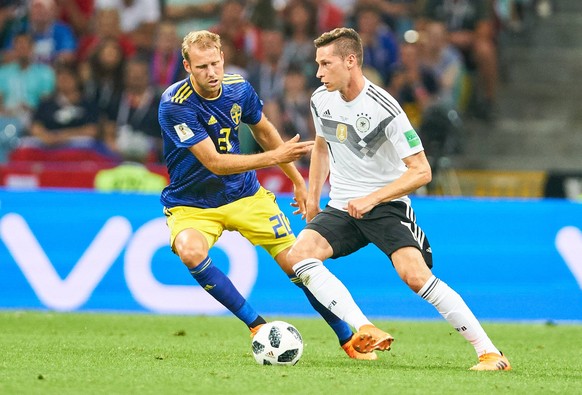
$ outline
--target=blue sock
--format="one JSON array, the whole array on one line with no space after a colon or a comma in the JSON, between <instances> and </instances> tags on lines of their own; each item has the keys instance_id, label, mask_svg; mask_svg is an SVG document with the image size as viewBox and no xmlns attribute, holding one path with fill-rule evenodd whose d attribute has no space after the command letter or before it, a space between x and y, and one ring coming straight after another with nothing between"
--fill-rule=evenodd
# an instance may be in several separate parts
<instances>
[{"instance_id":1,"label":"blue sock","mask_svg":"<svg viewBox=\"0 0 582 395\"><path fill-rule=\"evenodd\" d=\"M247 325L251 328L259 324L265 323L265 321L252 307L238 291L227 276L215 266L212 263L211 257L207 257L195 268L190 270L192 277L211 295Z\"/></svg>"},{"instance_id":2,"label":"blue sock","mask_svg":"<svg viewBox=\"0 0 582 395\"><path fill-rule=\"evenodd\" d=\"M313 308L320 314L336 334L341 345L345 344L346 342L350 340L353 334L351 327L345 322L335 315L319 302L311 292L304 285L299 278L293 275L289 275L291 282L300 288L304 292Z\"/></svg>"}]
</instances>

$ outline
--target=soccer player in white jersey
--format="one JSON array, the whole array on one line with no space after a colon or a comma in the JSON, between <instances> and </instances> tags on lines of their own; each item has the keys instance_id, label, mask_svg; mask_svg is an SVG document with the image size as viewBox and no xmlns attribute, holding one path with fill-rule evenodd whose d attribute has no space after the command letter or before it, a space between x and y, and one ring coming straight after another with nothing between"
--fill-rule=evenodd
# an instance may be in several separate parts
<instances>
[{"instance_id":1,"label":"soccer player in white jersey","mask_svg":"<svg viewBox=\"0 0 582 395\"><path fill-rule=\"evenodd\" d=\"M351 341L353 347L361 353L389 350L394 337L374 326L361 311L346 288L322 263L325 259L348 255L372 242L388 256L401 279L417 294L435 307L440 314L464 337L474 346L480 361L471 370L511 370L509 361L494 345L462 298L445 283L432 274L432 252L427 238L415 221L415 216L407 195L431 181L431 170L419 138L399 104L383 89L367 80L362 72L362 42L357 32L347 28L339 28L323 34L314 41L316 48L317 75L323 85L312 94L311 107L316 129L316 139L311 159L306 219L308 223L291 249L289 259L297 276L319 301L337 316L358 330ZM319 205L322 187L328 175L331 187L329 203L322 212Z\"/></svg>"}]
</instances>

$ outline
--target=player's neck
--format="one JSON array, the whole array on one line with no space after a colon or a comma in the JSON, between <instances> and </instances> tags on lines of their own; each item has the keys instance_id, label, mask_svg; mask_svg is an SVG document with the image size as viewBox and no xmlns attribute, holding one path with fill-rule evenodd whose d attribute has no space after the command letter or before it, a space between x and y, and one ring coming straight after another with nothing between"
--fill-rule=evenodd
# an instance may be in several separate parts
<instances>
[{"instance_id":1,"label":"player's neck","mask_svg":"<svg viewBox=\"0 0 582 395\"><path fill-rule=\"evenodd\" d=\"M355 99L360 94L363 89L365 84L365 80L363 74L352 74L350 81L346 84L345 89L340 90L340 95L344 101L349 102Z\"/></svg>"}]
</instances>

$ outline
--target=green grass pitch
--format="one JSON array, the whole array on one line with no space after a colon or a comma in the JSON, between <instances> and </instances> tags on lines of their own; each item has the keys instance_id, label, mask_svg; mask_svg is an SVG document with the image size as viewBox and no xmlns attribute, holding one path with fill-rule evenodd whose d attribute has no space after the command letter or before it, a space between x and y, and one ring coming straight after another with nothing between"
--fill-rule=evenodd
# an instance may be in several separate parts
<instances>
[{"instance_id":1,"label":"green grass pitch","mask_svg":"<svg viewBox=\"0 0 582 395\"><path fill-rule=\"evenodd\" d=\"M397 321L375 320L376 324L391 333L396 338L391 351L382 353L378 361L355 361L348 358L339 347L332 332L321 319L298 317L265 317L270 320L281 319L296 325L304 339L304 354L298 364L292 367L257 365L251 353L249 332L241 322L231 317L173 316L138 314L88 314L6 311L0 313L0 394L295 394L456 394L479 393L534 394L582 394L582 325L514 323L482 323L489 335L508 357L513 366L511 372L474 372L467 369L477 362L472 347L444 321Z\"/></svg>"}]
</instances>

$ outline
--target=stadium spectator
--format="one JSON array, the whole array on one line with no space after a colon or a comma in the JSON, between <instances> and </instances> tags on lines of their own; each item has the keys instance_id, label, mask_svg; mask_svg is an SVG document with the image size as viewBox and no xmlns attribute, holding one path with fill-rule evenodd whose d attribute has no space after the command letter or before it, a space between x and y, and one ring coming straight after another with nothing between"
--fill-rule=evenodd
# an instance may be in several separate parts
<instances>
[{"instance_id":1,"label":"stadium spectator","mask_svg":"<svg viewBox=\"0 0 582 395\"><path fill-rule=\"evenodd\" d=\"M160 98L160 93L151 82L151 73L149 65L149 59L137 56L128 60L125 66L122 92L117 101L112 101L108 113L108 118L105 124L105 142L111 150L123 156L125 147L129 144L123 144L124 140L139 141L149 146L150 154L149 161L161 162L161 138L158 120L158 109Z\"/></svg>"},{"instance_id":2,"label":"stadium spectator","mask_svg":"<svg viewBox=\"0 0 582 395\"><path fill-rule=\"evenodd\" d=\"M398 38L402 37L405 32L414 27L414 19L413 19L418 2L415 0L355 0L350 13L353 16L355 10L366 7L371 7L376 9L381 20Z\"/></svg>"},{"instance_id":3,"label":"stadium spectator","mask_svg":"<svg viewBox=\"0 0 582 395\"><path fill-rule=\"evenodd\" d=\"M278 130L282 130L282 125L280 122L280 110L277 103L283 97L285 75L287 70L282 58L284 47L284 37L282 32L277 29L271 29L267 30L263 30L261 36L261 41L263 49L263 56L262 61L251 63L249 66L249 75L248 80L253 87L264 102L264 112Z\"/></svg>"},{"instance_id":4,"label":"stadium spectator","mask_svg":"<svg viewBox=\"0 0 582 395\"><path fill-rule=\"evenodd\" d=\"M55 75L52 67L35 61L33 51L34 44L31 36L25 32L14 36L14 61L0 66L0 128L8 124L13 124L16 128L19 135L30 126L32 116L40 101L53 93L55 86Z\"/></svg>"},{"instance_id":5,"label":"stadium spectator","mask_svg":"<svg viewBox=\"0 0 582 395\"><path fill-rule=\"evenodd\" d=\"M66 63L75 61L75 52L77 48L77 40L70 26L62 22L58 21L57 16L58 9L55 0L31 0L28 6L28 12L17 20L14 24L12 37L19 32L27 32L33 36L35 61L41 62L47 64ZM13 50L7 50L4 55L4 61L11 61L15 56Z\"/></svg>"},{"instance_id":6,"label":"stadium spectator","mask_svg":"<svg viewBox=\"0 0 582 395\"><path fill-rule=\"evenodd\" d=\"M261 29L251 23L245 12L245 6L241 0L224 0L220 7L220 15L218 23L212 26L209 30L219 35L224 39L232 42L236 50L242 52L246 57L254 59L262 59L262 51L261 44L265 41L261 39Z\"/></svg>"},{"instance_id":7,"label":"stadium spectator","mask_svg":"<svg viewBox=\"0 0 582 395\"><path fill-rule=\"evenodd\" d=\"M82 63L80 72L84 83L84 94L90 101L96 104L99 116L99 135L102 140L104 139L109 110L119 102L124 83L123 74L125 68L126 58L118 40L114 38L104 38L97 46L87 61Z\"/></svg>"},{"instance_id":8,"label":"stadium spectator","mask_svg":"<svg viewBox=\"0 0 582 395\"><path fill-rule=\"evenodd\" d=\"M91 24L91 29L84 35L80 38L77 53L77 58L79 62L83 62L89 59L98 46L105 40L112 39L116 40L123 50L125 57L131 57L136 51L136 47L130 36L121 30L119 10L112 8L97 9Z\"/></svg>"},{"instance_id":9,"label":"stadium spectator","mask_svg":"<svg viewBox=\"0 0 582 395\"><path fill-rule=\"evenodd\" d=\"M57 64L56 69L56 90L54 94L40 103L34 115L30 132L31 136L23 140L23 147L54 148L78 148L99 150L100 147L96 140L98 132L97 121L98 112L92 103L83 97L82 84L76 68L69 64Z\"/></svg>"},{"instance_id":10,"label":"stadium spectator","mask_svg":"<svg viewBox=\"0 0 582 395\"><path fill-rule=\"evenodd\" d=\"M378 247L390 260L397 273L410 289L432 305L475 349L480 361L471 370L511 370L509 361L493 344L476 318L460 296L446 284L432 274L432 251L427 238L418 226L407 195L430 181L431 170L425 156L422 143L397 101L381 88L368 81L362 73L363 51L361 39L354 30L344 28L325 33L315 41L319 76L324 84L312 95L311 106L317 134L310 167L309 198L306 204L306 227L302 230L290 251L287 262L298 277L323 306L358 330L351 343L355 350L365 353L390 349L393 337L372 324L353 300L347 288L321 263L326 259L349 255L371 243ZM332 174L330 200L324 210L319 209L322 186L329 174Z\"/></svg>"},{"instance_id":11,"label":"stadium spectator","mask_svg":"<svg viewBox=\"0 0 582 395\"><path fill-rule=\"evenodd\" d=\"M279 19L278 11L275 7L272 0L255 0L251 1L244 1L246 16L252 25L256 26L259 30L271 28L280 22Z\"/></svg>"},{"instance_id":12,"label":"stadium spectator","mask_svg":"<svg viewBox=\"0 0 582 395\"><path fill-rule=\"evenodd\" d=\"M95 6L97 10L113 8L118 10L120 16L121 30L125 33L130 34L137 31L142 25L146 30L150 32L150 37L153 37L157 23L161 17L161 9L159 0L96 0Z\"/></svg>"},{"instance_id":13,"label":"stadium spectator","mask_svg":"<svg viewBox=\"0 0 582 395\"><path fill-rule=\"evenodd\" d=\"M357 29L361 36L364 48L364 66L368 67L378 72L384 84L390 80L390 73L394 64L398 61L398 44L397 39L387 26L381 20L378 8L371 6L365 6L356 10Z\"/></svg>"},{"instance_id":14,"label":"stadium spectator","mask_svg":"<svg viewBox=\"0 0 582 395\"><path fill-rule=\"evenodd\" d=\"M467 69L476 72L476 89L474 93L476 98L475 115L481 119L488 120L492 118L498 80L498 62L491 6L488 0L426 0L422 14L419 30L423 30L422 25L428 20L435 20L444 22L447 27L450 42L460 50L463 55Z\"/></svg>"},{"instance_id":15,"label":"stadium spectator","mask_svg":"<svg viewBox=\"0 0 582 395\"><path fill-rule=\"evenodd\" d=\"M315 27L317 33L336 27L342 26L345 22L346 16L344 13L343 8L335 4L337 1L321 0L308 0L306 1L312 5L310 6L316 10L315 15L316 18ZM303 2L303 0L275 0L274 5L275 9L281 12L287 7L291 6L297 2Z\"/></svg>"},{"instance_id":16,"label":"stadium spectator","mask_svg":"<svg viewBox=\"0 0 582 395\"><path fill-rule=\"evenodd\" d=\"M185 77L185 72L182 63L181 55L179 49L180 39L177 34L176 28L174 24L168 21L164 21L159 24L155 38L154 47L150 59L150 68L152 75L151 81L160 92L173 83Z\"/></svg>"},{"instance_id":17,"label":"stadium spectator","mask_svg":"<svg viewBox=\"0 0 582 395\"><path fill-rule=\"evenodd\" d=\"M425 25L424 30L421 34L421 39L419 43L421 45L420 58L420 62L425 66L429 68L436 77L439 85L438 99L440 103L447 107L452 108L457 110L462 108L465 70L461 53L447 40L448 33L444 23L436 21L430 21Z\"/></svg>"},{"instance_id":18,"label":"stadium spectator","mask_svg":"<svg viewBox=\"0 0 582 395\"><path fill-rule=\"evenodd\" d=\"M329 0L308 0L317 8L317 32L320 33L338 27L342 26L345 22L345 16L341 8L335 5Z\"/></svg>"},{"instance_id":19,"label":"stadium spectator","mask_svg":"<svg viewBox=\"0 0 582 395\"><path fill-rule=\"evenodd\" d=\"M278 102L282 135L287 139L291 138L298 133L301 137L301 140L307 141L312 140L315 136L315 130L310 115L309 101L311 94L311 89L308 89L307 83L307 79L302 69L299 65L291 64L285 75L283 95ZM297 161L303 166L308 166L310 155L308 154Z\"/></svg>"},{"instance_id":20,"label":"stadium spectator","mask_svg":"<svg viewBox=\"0 0 582 395\"><path fill-rule=\"evenodd\" d=\"M130 37L138 52L149 54L152 49L152 45L157 27L157 25L161 18L161 6L159 0L96 0L96 9L113 8L118 10L120 17L121 30Z\"/></svg>"},{"instance_id":21,"label":"stadium spectator","mask_svg":"<svg viewBox=\"0 0 582 395\"><path fill-rule=\"evenodd\" d=\"M401 105L406 113L412 125L417 128L421 125L423 113L427 108L435 103L439 90L438 82L435 75L429 68L422 65L419 58L419 50L418 43L405 43L400 44L400 61L395 65L390 73L391 78L388 90Z\"/></svg>"},{"instance_id":22,"label":"stadium spectator","mask_svg":"<svg viewBox=\"0 0 582 395\"><path fill-rule=\"evenodd\" d=\"M225 73L230 74L238 74L242 76L246 79L248 78L248 71L246 68L248 60L244 53L236 50L234 44L230 40L226 39L221 40L223 54L224 54L225 69Z\"/></svg>"},{"instance_id":23,"label":"stadium spectator","mask_svg":"<svg viewBox=\"0 0 582 395\"><path fill-rule=\"evenodd\" d=\"M71 26L77 38L80 37L87 32L94 14L95 4L95 0L56 0L59 10L59 20Z\"/></svg>"},{"instance_id":24,"label":"stadium spectator","mask_svg":"<svg viewBox=\"0 0 582 395\"><path fill-rule=\"evenodd\" d=\"M15 29L15 25L17 22L19 13L24 7L21 0L7 0L0 3L0 62L3 62L3 51L10 47L10 42Z\"/></svg>"},{"instance_id":25,"label":"stadium spectator","mask_svg":"<svg viewBox=\"0 0 582 395\"><path fill-rule=\"evenodd\" d=\"M461 145L460 138L460 118L451 103L443 101L440 94L441 90L438 77L431 68L422 63L420 57L423 47L418 41L414 43L404 43L400 46L401 51L400 62L395 68L388 90L401 105L412 125L421 137L434 179L441 167L441 159L458 151ZM426 187L430 192L435 184L431 183Z\"/></svg>"},{"instance_id":26,"label":"stadium spectator","mask_svg":"<svg viewBox=\"0 0 582 395\"><path fill-rule=\"evenodd\" d=\"M313 61L314 55L313 39L317 33L317 10L312 3L306 0L290 1L282 12L282 19L284 26L285 39L284 48L282 59L283 64L289 65L292 63L301 68L307 79L308 85L314 88L320 84L315 75L317 70Z\"/></svg>"},{"instance_id":27,"label":"stadium spectator","mask_svg":"<svg viewBox=\"0 0 582 395\"><path fill-rule=\"evenodd\" d=\"M164 0L163 18L173 22L176 26L178 35L182 37L192 30L198 30L209 29L218 23L221 6L224 0Z\"/></svg>"}]
</instances>

